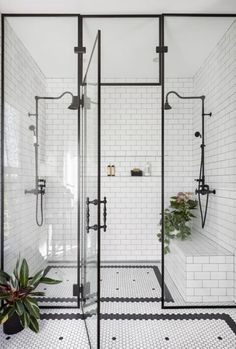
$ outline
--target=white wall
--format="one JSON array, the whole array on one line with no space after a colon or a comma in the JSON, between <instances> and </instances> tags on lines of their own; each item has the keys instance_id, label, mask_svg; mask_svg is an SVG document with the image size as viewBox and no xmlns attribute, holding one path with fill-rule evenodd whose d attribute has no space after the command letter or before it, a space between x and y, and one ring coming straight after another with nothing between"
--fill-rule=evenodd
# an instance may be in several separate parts
<instances>
[{"instance_id":1,"label":"white wall","mask_svg":"<svg viewBox=\"0 0 236 349\"><path fill-rule=\"evenodd\" d=\"M107 196L108 204L108 228L106 233L102 233L102 260L156 260L160 258L160 246L156 237L160 216L161 193L160 178L161 171L160 162L161 149L160 106L160 87L102 87L102 196ZM146 162L150 162L152 167L152 177L131 177L130 170L136 166L144 170ZM116 177L106 177L106 168L108 164L116 165Z\"/></svg>"},{"instance_id":2,"label":"white wall","mask_svg":"<svg viewBox=\"0 0 236 349\"><path fill-rule=\"evenodd\" d=\"M235 103L236 89L235 83L236 75L236 49L235 45L236 39L236 20L221 39L194 77L194 86L195 94L202 94L206 95L206 112L212 112L212 118L206 117L205 126L206 141L205 162L206 181L210 185L212 189L216 189L216 195L210 195L208 214L205 229L201 230L199 219L195 221L194 228L196 232L200 232L231 252L235 254L236 244L236 233L235 229L236 217L236 145L235 141L236 137L236 101ZM200 156L199 142L195 142L193 149L193 162L194 176L198 176ZM201 120L198 108L195 108L194 122L193 125L195 131L201 129Z\"/></svg>"},{"instance_id":3,"label":"white wall","mask_svg":"<svg viewBox=\"0 0 236 349\"><path fill-rule=\"evenodd\" d=\"M205 166L206 180L212 189L216 189L216 195L210 195L209 208L205 229L201 231L199 221L196 221L195 230L200 231L225 248L232 252L236 246L235 217L236 201L235 197L236 189L235 185L236 181L236 162L235 157L236 145L235 141L236 133L236 121L235 114L236 108L235 97L236 89L235 84L236 70L236 63L235 59L236 55L235 43L236 37L236 22L235 22L222 38L194 77L194 88L195 94L202 94L206 95L205 105L207 113L212 112L212 118L205 116ZM197 179L199 171L200 154L199 141L193 142L193 154L194 174ZM196 105L193 126L195 130L201 131L201 112Z\"/></svg>"},{"instance_id":4,"label":"white wall","mask_svg":"<svg viewBox=\"0 0 236 349\"><path fill-rule=\"evenodd\" d=\"M187 192L192 192L194 187L192 164L192 149L194 133L193 132L193 100L183 100L172 94L170 94L168 99L172 109L165 111L164 128L165 126L165 188L165 207L169 207L170 197L182 191ZM193 78L168 78L165 83L165 94L173 90L183 96L189 96L193 94Z\"/></svg>"},{"instance_id":5,"label":"white wall","mask_svg":"<svg viewBox=\"0 0 236 349\"><path fill-rule=\"evenodd\" d=\"M65 95L61 100L52 101L48 100L46 103L45 133L46 142L45 165L42 174L46 176L47 184L45 200L45 223L47 227L48 235L48 256L49 260L76 260L78 243L77 238L77 221L78 211L77 201L78 197L77 180L78 148L78 116L77 111L69 110L68 107L71 102L71 96ZM76 79L46 79L47 86L46 91L46 96L58 96L65 91L70 91L76 95Z\"/></svg>"},{"instance_id":6,"label":"white wall","mask_svg":"<svg viewBox=\"0 0 236 349\"><path fill-rule=\"evenodd\" d=\"M35 222L35 195L24 195L24 189L33 189L35 185L34 178L34 156L33 137L32 132L28 129L30 124L35 124L34 118L28 118L28 112L35 112L35 101L34 96L39 94L45 95L46 89L45 78L37 66L28 52L12 30L6 20L5 31L5 213L5 242L4 246L5 250L5 269L11 271L19 254L23 257L27 258L30 266L30 270L33 271L41 267L46 257L46 249L45 242L46 232L44 227L38 228ZM44 158L44 151L45 139L42 135L45 133L43 128L44 122L44 104L40 103L40 113L42 116L40 120L40 163Z\"/></svg>"}]
</instances>

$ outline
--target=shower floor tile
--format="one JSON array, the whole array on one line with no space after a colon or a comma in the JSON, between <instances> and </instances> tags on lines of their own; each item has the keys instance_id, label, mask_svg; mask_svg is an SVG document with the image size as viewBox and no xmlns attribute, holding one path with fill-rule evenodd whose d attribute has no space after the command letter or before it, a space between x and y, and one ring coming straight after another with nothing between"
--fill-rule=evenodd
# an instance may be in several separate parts
<instances>
[{"instance_id":1,"label":"shower floor tile","mask_svg":"<svg viewBox=\"0 0 236 349\"><path fill-rule=\"evenodd\" d=\"M103 265L101 269L101 293L102 301L146 301L161 302L161 275L158 266L154 265ZM55 278L63 281L60 284L47 286L48 285L40 285L37 290L45 292L45 297L40 297L39 300L40 305L59 305L76 306L77 302L77 297L73 297L73 284L77 284L77 270L75 265L49 265L47 269L47 277ZM168 290L166 290L166 302L172 302L173 300Z\"/></svg>"},{"instance_id":2,"label":"shower floor tile","mask_svg":"<svg viewBox=\"0 0 236 349\"><path fill-rule=\"evenodd\" d=\"M166 348L171 349L233 349L236 347L236 336L224 321L220 320L153 320L110 320L102 321L101 326L102 349L124 349L162 349Z\"/></svg>"},{"instance_id":3,"label":"shower floor tile","mask_svg":"<svg viewBox=\"0 0 236 349\"><path fill-rule=\"evenodd\" d=\"M104 265L101 270L101 295L102 299L101 306L101 349L157 349L161 348L176 349L236 349L236 309L161 309L159 298L161 294L160 281L160 272L151 265L122 265ZM40 323L40 334L35 334L28 329L14 336L8 336L0 332L0 347L4 349L58 349L86 349L90 348L87 337L86 328L81 311L77 309L41 309L42 315ZM76 280L76 269L74 265L68 266L58 265L49 269L48 276L55 277L63 277L64 283L50 287L45 303L47 305L76 305L72 296L72 287ZM94 334L94 338L89 338L95 343L96 337L96 318L92 316L85 320L90 329L90 335ZM171 303L172 289L170 286L171 293L167 294ZM54 303L50 304L53 299Z\"/></svg>"},{"instance_id":4,"label":"shower floor tile","mask_svg":"<svg viewBox=\"0 0 236 349\"><path fill-rule=\"evenodd\" d=\"M3 349L62 349L89 349L89 348L86 330L84 322L82 319L60 320L56 319L52 320L45 319L40 321L40 331L37 335L28 329L22 331L15 335L10 336L3 333L1 326L0 330L0 348ZM63 313L68 312L73 313L69 308ZM79 312L77 310L74 315ZM64 311L61 309L60 313ZM49 312L43 311L47 314ZM50 311L50 313L54 311Z\"/></svg>"}]
</instances>

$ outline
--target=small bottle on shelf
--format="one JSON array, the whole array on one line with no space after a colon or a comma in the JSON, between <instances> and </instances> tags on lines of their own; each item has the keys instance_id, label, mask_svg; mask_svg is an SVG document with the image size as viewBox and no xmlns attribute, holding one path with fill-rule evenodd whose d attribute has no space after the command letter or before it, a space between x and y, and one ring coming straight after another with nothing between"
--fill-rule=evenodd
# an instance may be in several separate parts
<instances>
[{"instance_id":1,"label":"small bottle on shelf","mask_svg":"<svg viewBox=\"0 0 236 349\"><path fill-rule=\"evenodd\" d=\"M107 176L111 176L111 166L110 163L107 167Z\"/></svg>"},{"instance_id":2,"label":"small bottle on shelf","mask_svg":"<svg viewBox=\"0 0 236 349\"><path fill-rule=\"evenodd\" d=\"M115 171L116 173L115 169L115 165L112 165L111 168L111 176L115 176Z\"/></svg>"}]
</instances>

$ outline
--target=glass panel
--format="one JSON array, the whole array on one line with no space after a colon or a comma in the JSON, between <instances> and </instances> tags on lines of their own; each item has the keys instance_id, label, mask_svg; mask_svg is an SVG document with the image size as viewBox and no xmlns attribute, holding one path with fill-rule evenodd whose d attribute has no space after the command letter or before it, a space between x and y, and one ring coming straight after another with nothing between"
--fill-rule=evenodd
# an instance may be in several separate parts
<instances>
[{"instance_id":1,"label":"glass panel","mask_svg":"<svg viewBox=\"0 0 236 349\"><path fill-rule=\"evenodd\" d=\"M99 62L98 58L100 41L98 36L97 36L92 53L86 75L85 76L83 89L84 101L84 105L82 118L83 142L83 197L82 201L83 205L83 227L82 232L84 244L82 267L83 303L84 312L86 315L86 320L88 333L91 343L92 349L97 347L98 334L97 330L98 322L98 257L98 241L100 233L98 215L100 205L98 201L100 196L99 191L98 180L100 180L100 175L98 167L100 153L99 144L99 106L100 102L99 97L99 83L98 78Z\"/></svg>"},{"instance_id":2,"label":"glass panel","mask_svg":"<svg viewBox=\"0 0 236 349\"><path fill-rule=\"evenodd\" d=\"M171 298L165 297L165 306L190 306L235 305L235 285L234 262L236 243L235 207L236 199L235 192L236 188L235 157L236 145L235 140L236 128L235 109L236 105L234 99L235 93L236 45L236 22L234 17L223 18L205 17L167 17L165 19L165 43L168 47L168 53L165 57L165 191L165 239L166 253L164 258L165 272L165 291L169 290Z\"/></svg>"},{"instance_id":3,"label":"glass panel","mask_svg":"<svg viewBox=\"0 0 236 349\"><path fill-rule=\"evenodd\" d=\"M159 83L159 56L156 52L156 48L159 44L159 18L85 18L83 21L83 27L84 43L86 43L87 53L84 57L87 64L93 44L93 40L98 27L103 32L102 48L102 82L128 82L132 83L139 82L148 82Z\"/></svg>"},{"instance_id":4,"label":"glass panel","mask_svg":"<svg viewBox=\"0 0 236 349\"><path fill-rule=\"evenodd\" d=\"M68 90L77 96L77 56L72 51L78 40L78 27L77 18L37 17L14 17L5 19L5 101L4 105L5 113L4 144L5 158L4 169L5 173L4 184L4 261L6 271L11 271L19 254L28 261L31 275L41 268L46 268L47 276L62 280L59 285L43 285L38 287L38 291L44 291L46 296L41 298L40 304L48 306L63 306L67 305L77 307L78 303L77 297L73 297L73 285L77 283L78 227L78 186L77 182L78 142L78 115L77 110L67 109L71 102L71 96L68 92L59 99L53 99ZM40 187L46 180L46 188ZM41 96L40 100L34 97Z\"/></svg>"}]
</instances>

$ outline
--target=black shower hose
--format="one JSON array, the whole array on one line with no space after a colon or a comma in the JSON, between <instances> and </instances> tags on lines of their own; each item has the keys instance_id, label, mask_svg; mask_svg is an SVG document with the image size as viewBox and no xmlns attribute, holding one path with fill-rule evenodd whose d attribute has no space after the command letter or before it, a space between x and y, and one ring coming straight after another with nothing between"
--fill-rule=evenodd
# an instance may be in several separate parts
<instances>
[{"instance_id":1,"label":"black shower hose","mask_svg":"<svg viewBox=\"0 0 236 349\"><path fill-rule=\"evenodd\" d=\"M202 175L203 159L201 154L201 160L199 176L198 187L198 199L200 211L201 217L202 228L204 228L206 220L208 208L209 196L209 191L207 192L206 203L205 209L203 213L203 211L201 199L201 192L200 194L201 185Z\"/></svg>"},{"instance_id":2,"label":"black shower hose","mask_svg":"<svg viewBox=\"0 0 236 349\"><path fill-rule=\"evenodd\" d=\"M39 222L38 213L38 207L39 195L37 192L36 199L36 222L39 227L41 227L43 224L44 219L43 210L43 194L41 190L40 195L40 214L41 218Z\"/></svg>"}]
</instances>

